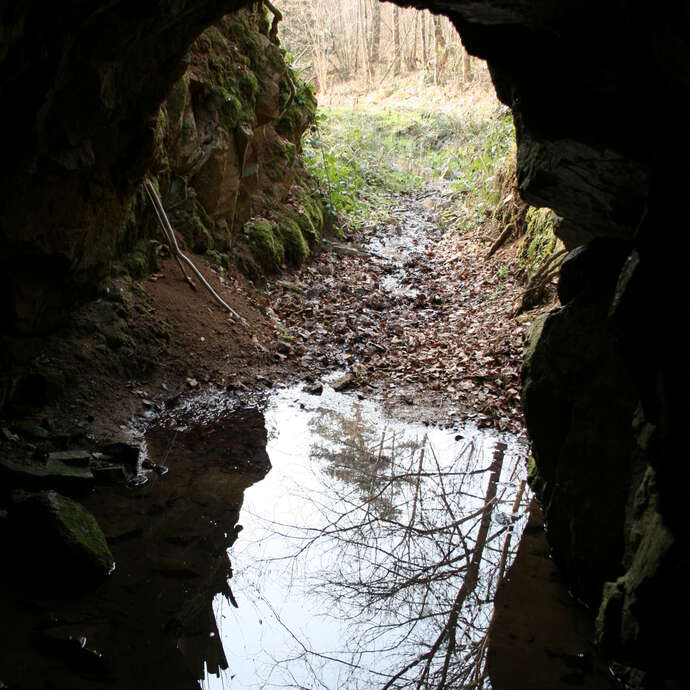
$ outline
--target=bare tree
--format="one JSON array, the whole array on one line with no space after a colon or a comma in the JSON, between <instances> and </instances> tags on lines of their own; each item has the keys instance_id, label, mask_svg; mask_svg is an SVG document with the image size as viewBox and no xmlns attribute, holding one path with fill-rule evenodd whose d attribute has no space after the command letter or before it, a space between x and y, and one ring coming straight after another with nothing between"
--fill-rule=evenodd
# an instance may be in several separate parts
<instances>
[{"instance_id":1,"label":"bare tree","mask_svg":"<svg viewBox=\"0 0 690 690\"><path fill-rule=\"evenodd\" d=\"M392 8L392 29L393 51L393 72L396 76L400 74L401 70L401 47L400 24L400 8L395 4Z\"/></svg>"},{"instance_id":2,"label":"bare tree","mask_svg":"<svg viewBox=\"0 0 690 690\"><path fill-rule=\"evenodd\" d=\"M283 18L280 24L280 42L293 57L293 65L305 79L312 81L322 93L328 91L334 83L359 78L361 85L368 89L374 85L374 75L384 65L379 82L387 76L416 71L420 65L425 72L433 68L433 83L442 85L451 70L455 71L454 78L462 74L462 83L471 83L476 67L462 47L454 27L448 19L432 15L428 12L392 5L389 13L377 0L277 0Z\"/></svg>"},{"instance_id":3,"label":"bare tree","mask_svg":"<svg viewBox=\"0 0 690 690\"><path fill-rule=\"evenodd\" d=\"M371 9L371 19L370 23L371 29L371 63L375 66L380 63L381 33L382 23L381 2L378 0L372 0Z\"/></svg>"}]
</instances>

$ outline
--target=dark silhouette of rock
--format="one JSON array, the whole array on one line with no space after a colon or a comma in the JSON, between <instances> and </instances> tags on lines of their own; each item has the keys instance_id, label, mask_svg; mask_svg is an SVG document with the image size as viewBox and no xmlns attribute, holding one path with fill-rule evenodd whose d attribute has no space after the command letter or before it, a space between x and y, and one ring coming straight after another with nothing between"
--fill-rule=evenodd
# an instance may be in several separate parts
<instances>
[{"instance_id":1,"label":"dark silhouette of rock","mask_svg":"<svg viewBox=\"0 0 690 690\"><path fill-rule=\"evenodd\" d=\"M48 573L51 581L72 590L86 588L96 583L113 571L115 563L103 533L94 516L77 502L54 491L49 491L34 494L15 491L10 516L16 532L14 539L23 560L20 570L26 569L28 578L43 577Z\"/></svg>"}]
</instances>

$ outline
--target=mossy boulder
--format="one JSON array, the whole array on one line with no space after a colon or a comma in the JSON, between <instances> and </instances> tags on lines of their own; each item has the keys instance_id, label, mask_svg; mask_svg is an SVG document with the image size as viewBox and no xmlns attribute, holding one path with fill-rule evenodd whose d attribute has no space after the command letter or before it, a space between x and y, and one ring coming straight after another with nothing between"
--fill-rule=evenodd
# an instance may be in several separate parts
<instances>
[{"instance_id":1,"label":"mossy boulder","mask_svg":"<svg viewBox=\"0 0 690 690\"><path fill-rule=\"evenodd\" d=\"M292 266L298 266L305 262L309 256L310 250L298 223L287 217L283 217L280 221L277 228L284 247L285 261Z\"/></svg>"},{"instance_id":2,"label":"mossy boulder","mask_svg":"<svg viewBox=\"0 0 690 690\"><path fill-rule=\"evenodd\" d=\"M265 218L257 217L247 222L244 227L244 234L252 256L257 265L265 272L277 272L285 261L285 249L280 235L275 231L273 223Z\"/></svg>"},{"instance_id":3,"label":"mossy boulder","mask_svg":"<svg viewBox=\"0 0 690 690\"><path fill-rule=\"evenodd\" d=\"M36 493L14 492L11 516L15 529L15 538L25 564L32 573L38 574L35 569L40 568L41 577L48 575L50 579L70 588L77 589L93 584L110 574L114 568L115 562L104 535L94 516L79 503L54 491Z\"/></svg>"}]
</instances>

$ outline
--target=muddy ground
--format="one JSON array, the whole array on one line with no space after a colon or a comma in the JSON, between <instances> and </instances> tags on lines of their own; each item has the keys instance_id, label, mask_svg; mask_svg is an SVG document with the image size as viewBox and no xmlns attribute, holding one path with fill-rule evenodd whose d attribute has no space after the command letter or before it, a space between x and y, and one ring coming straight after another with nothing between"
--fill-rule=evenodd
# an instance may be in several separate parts
<instances>
[{"instance_id":1,"label":"muddy ground","mask_svg":"<svg viewBox=\"0 0 690 690\"><path fill-rule=\"evenodd\" d=\"M70 322L48 340L29 344L37 350L30 367L45 380L33 401L27 392L27 405L49 399L31 411L34 418L64 429L72 426L95 435L132 421L144 423L165 405L174 404L179 395L216 387L233 393L264 388L280 382L316 381L337 371L351 379L344 385L364 395L382 398L400 414L417 418L427 415L438 423L451 424L472 418L481 426L514 431L520 430L519 369L524 335L536 312L515 315L523 287L516 271L515 246L508 246L486 261L492 233L484 227L465 235L445 231L437 220L450 201L430 190L413 197L392 197L389 222L326 238L306 267L271 279L258 289L232 269L222 276L200 259L196 260L206 277L242 319L227 315L203 288L190 289L172 259L163 260L160 271L143 280L113 279L104 286L99 299L80 308Z\"/></svg>"}]
</instances>

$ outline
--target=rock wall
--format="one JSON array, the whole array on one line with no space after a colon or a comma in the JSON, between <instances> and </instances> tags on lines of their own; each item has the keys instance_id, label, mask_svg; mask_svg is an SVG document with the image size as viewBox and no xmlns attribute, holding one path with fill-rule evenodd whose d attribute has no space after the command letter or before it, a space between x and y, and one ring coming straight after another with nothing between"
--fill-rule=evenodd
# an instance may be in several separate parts
<instances>
[{"instance_id":1,"label":"rock wall","mask_svg":"<svg viewBox=\"0 0 690 690\"><path fill-rule=\"evenodd\" d=\"M291 78L279 48L268 40L269 27L262 8L225 20L197 39L202 30L242 4L236 0L214 1L184 0L177 2L128 3L116 2L100 7L73 2L54 7L18 3L2 11L0 34L0 97L4 105L5 138L0 173L0 332L38 332L51 330L75 301L91 298L113 261L155 231L142 216L143 199L135 199L144 174L157 171L167 201L174 206L185 193L185 208L179 211L191 248L226 251L234 228L222 226L234 212L235 231L252 215L285 198L296 177L299 139L316 105L308 90ZM291 204L298 212L306 209L309 220L298 219L312 233L320 212L301 191ZM282 233L294 237L295 216L291 214ZM205 191L193 203L189 201L189 187ZM253 269L252 252L247 253L246 268Z\"/></svg>"},{"instance_id":2,"label":"rock wall","mask_svg":"<svg viewBox=\"0 0 690 690\"><path fill-rule=\"evenodd\" d=\"M488 59L498 96L514 110L518 143L518 181L523 196L530 204L551 206L563 219L558 232L572 253L563 267L559 292L562 304L533 332L523 371L523 402L535 460L533 474L545 506L549 539L576 595L599 611L598 640L613 659L634 668L626 676L632 687L681 687L680 641L663 615L677 607L687 608L687 595L680 581L688 566L687 536L681 527L685 470L682 459L683 395L690 380L680 327L689 311L684 273L688 244L682 199L687 174L679 173L678 163L687 159L688 141L681 136L683 115L676 105L690 92L690 7L687 2L644 9L634 3L514 2L441 2L417 3L447 12L455 21L470 52Z\"/></svg>"},{"instance_id":3,"label":"rock wall","mask_svg":"<svg viewBox=\"0 0 690 690\"><path fill-rule=\"evenodd\" d=\"M156 160L154 167L165 206L170 209L171 224L181 233L188 248L198 253L211 252L214 259L224 263L232 258L251 278L260 278L263 273L277 270L286 262L296 266L308 257L311 245L319 239L323 223L323 211L320 203L309 190L309 181L300 160L302 135L315 116L316 102L310 86L298 80L285 61L278 44L269 38L270 28L265 11L255 7L225 17L201 35L190 47L187 70L174 85L160 112L156 136Z\"/></svg>"},{"instance_id":4,"label":"rock wall","mask_svg":"<svg viewBox=\"0 0 690 690\"><path fill-rule=\"evenodd\" d=\"M18 2L2 8L0 39L0 97L4 106L3 122L7 134L0 169L0 329L27 331L51 329L74 300L90 297L120 246L132 196L152 162L158 109L172 85L184 72L183 58L191 42L205 27L239 5L234 1L184 0L172 3L158 0L146 3L113 2L106 5L73 2L51 5Z\"/></svg>"}]
</instances>

